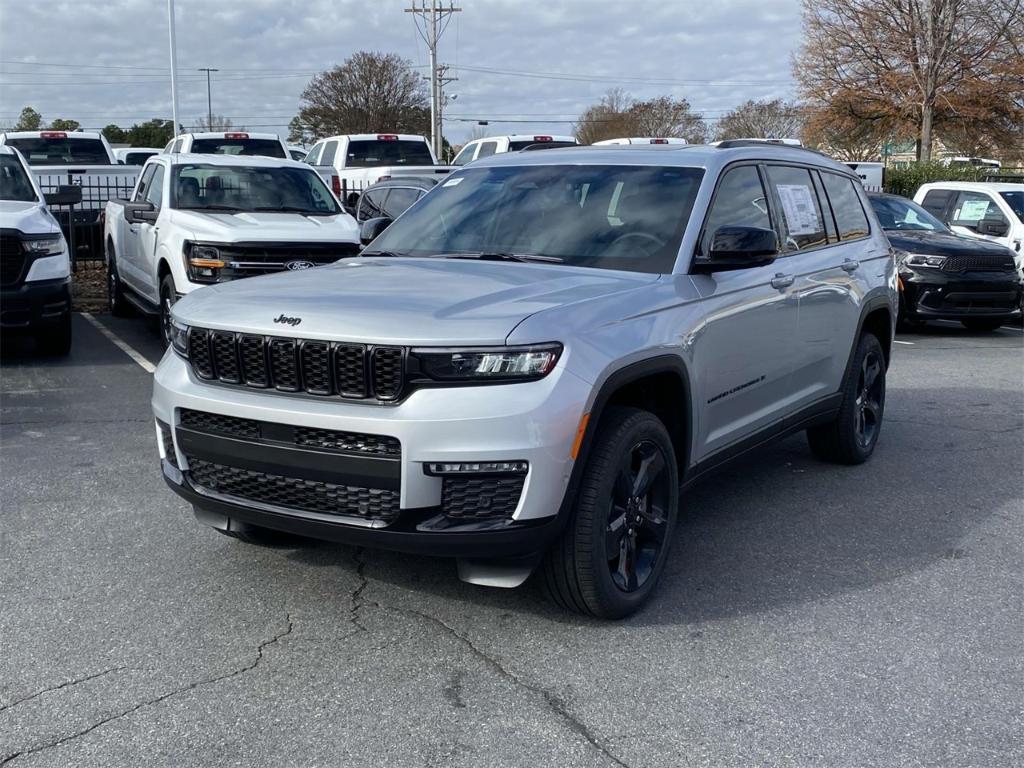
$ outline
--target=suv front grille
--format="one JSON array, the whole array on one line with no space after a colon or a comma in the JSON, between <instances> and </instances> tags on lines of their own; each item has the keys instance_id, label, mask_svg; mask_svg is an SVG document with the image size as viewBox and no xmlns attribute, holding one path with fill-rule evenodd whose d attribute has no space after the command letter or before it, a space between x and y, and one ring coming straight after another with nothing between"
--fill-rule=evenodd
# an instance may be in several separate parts
<instances>
[{"instance_id":1,"label":"suv front grille","mask_svg":"<svg viewBox=\"0 0 1024 768\"><path fill-rule=\"evenodd\" d=\"M7 287L18 283L22 277L26 260L24 251L20 240L16 237L5 235L0 237L0 285Z\"/></svg>"},{"instance_id":2,"label":"suv front grille","mask_svg":"<svg viewBox=\"0 0 1024 768\"><path fill-rule=\"evenodd\" d=\"M1015 267L1012 255L967 255L948 257L942 267L942 271L946 272L955 273L982 271L1001 271L1013 272Z\"/></svg>"},{"instance_id":3,"label":"suv front grille","mask_svg":"<svg viewBox=\"0 0 1024 768\"><path fill-rule=\"evenodd\" d=\"M188 358L195 375L202 379L257 388L272 388L286 392L300 392L321 396L339 396L346 399L375 399L383 401L397 401L405 391L405 348L392 346L367 346L355 344L260 336L193 328L188 333Z\"/></svg>"},{"instance_id":4,"label":"suv front grille","mask_svg":"<svg viewBox=\"0 0 1024 768\"><path fill-rule=\"evenodd\" d=\"M222 435L243 439L258 440L261 434L260 421L186 409L182 409L180 413L180 425L185 428L207 433Z\"/></svg>"},{"instance_id":5,"label":"suv front grille","mask_svg":"<svg viewBox=\"0 0 1024 768\"><path fill-rule=\"evenodd\" d=\"M395 491L355 487L272 474L223 465L188 457L189 473L194 483L201 487L221 494L279 507L330 515L351 516L387 522L395 520L399 513L399 493Z\"/></svg>"},{"instance_id":6,"label":"suv front grille","mask_svg":"<svg viewBox=\"0 0 1024 768\"><path fill-rule=\"evenodd\" d=\"M509 477L490 476L476 477L464 477L452 476L444 478L442 488L442 511L448 517L465 519L472 518L511 517L518 505L525 481L525 474Z\"/></svg>"}]
</instances>

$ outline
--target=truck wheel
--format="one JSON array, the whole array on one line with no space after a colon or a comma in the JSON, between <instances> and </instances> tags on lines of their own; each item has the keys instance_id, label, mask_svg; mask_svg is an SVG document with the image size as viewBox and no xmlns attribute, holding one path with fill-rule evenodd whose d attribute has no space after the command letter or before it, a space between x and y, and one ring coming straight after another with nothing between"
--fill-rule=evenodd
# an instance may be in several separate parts
<instances>
[{"instance_id":1,"label":"truck wheel","mask_svg":"<svg viewBox=\"0 0 1024 768\"><path fill-rule=\"evenodd\" d=\"M991 332L1001 327L1005 322L1001 319L979 318L963 319L961 323L969 330L973 332Z\"/></svg>"},{"instance_id":2,"label":"truck wheel","mask_svg":"<svg viewBox=\"0 0 1024 768\"><path fill-rule=\"evenodd\" d=\"M71 315L70 310L57 325L49 329L36 333L36 342L37 350L44 355L51 356L66 356L70 351L72 338Z\"/></svg>"},{"instance_id":3,"label":"truck wheel","mask_svg":"<svg viewBox=\"0 0 1024 768\"><path fill-rule=\"evenodd\" d=\"M651 413L637 408L611 407L602 420L585 467L570 523L547 554L541 572L545 592L560 606L580 613L611 619L626 617L641 607L650 597L664 569L678 513L678 471L672 442L663 423Z\"/></svg>"},{"instance_id":4,"label":"truck wheel","mask_svg":"<svg viewBox=\"0 0 1024 768\"><path fill-rule=\"evenodd\" d=\"M108 243L107 250L107 283L108 305L110 312L115 316L121 317L129 314L129 305L124 294L124 288L119 276L116 263L116 255L112 245Z\"/></svg>"},{"instance_id":5,"label":"truck wheel","mask_svg":"<svg viewBox=\"0 0 1024 768\"><path fill-rule=\"evenodd\" d=\"M885 357L880 342L872 333L863 333L860 338L851 366L844 380L842 402L837 416L832 422L807 429L807 437L812 453L819 459L831 462L854 465L862 463L870 457L876 445L882 424L886 389Z\"/></svg>"},{"instance_id":6,"label":"truck wheel","mask_svg":"<svg viewBox=\"0 0 1024 768\"><path fill-rule=\"evenodd\" d=\"M177 295L174 283L173 278L170 274L166 274L161 282L160 287L159 326L161 340L162 344L165 349L171 344L171 310L177 299Z\"/></svg>"}]
</instances>

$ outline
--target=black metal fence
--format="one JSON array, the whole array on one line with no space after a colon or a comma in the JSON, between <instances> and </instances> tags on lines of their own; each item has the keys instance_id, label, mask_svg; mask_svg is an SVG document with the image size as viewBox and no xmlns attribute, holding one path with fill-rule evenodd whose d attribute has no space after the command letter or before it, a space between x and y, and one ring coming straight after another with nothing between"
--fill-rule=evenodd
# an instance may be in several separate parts
<instances>
[{"instance_id":1,"label":"black metal fence","mask_svg":"<svg viewBox=\"0 0 1024 768\"><path fill-rule=\"evenodd\" d=\"M109 199L130 197L137 178L135 174L106 174L93 172L86 174L70 170L66 172L37 174L36 178L44 194L56 192L63 186L70 185L80 187L82 191L82 202L72 205L49 205L50 210L58 221L67 240L72 257L72 268L77 271L79 262L104 261L103 227L104 223L104 208Z\"/></svg>"}]
</instances>

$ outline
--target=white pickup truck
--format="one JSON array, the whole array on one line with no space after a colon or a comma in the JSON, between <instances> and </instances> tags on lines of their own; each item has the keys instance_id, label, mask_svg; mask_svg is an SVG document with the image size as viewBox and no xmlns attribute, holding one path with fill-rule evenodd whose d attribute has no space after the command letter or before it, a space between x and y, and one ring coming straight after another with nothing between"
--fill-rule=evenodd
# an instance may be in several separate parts
<instances>
[{"instance_id":1,"label":"white pickup truck","mask_svg":"<svg viewBox=\"0 0 1024 768\"><path fill-rule=\"evenodd\" d=\"M478 159L501 153L522 151L527 148L538 149L552 149L576 146L580 144L574 136L564 135L508 135L481 138L472 140L466 143L452 162L454 166L461 166Z\"/></svg>"},{"instance_id":2,"label":"white pickup truck","mask_svg":"<svg viewBox=\"0 0 1024 768\"><path fill-rule=\"evenodd\" d=\"M317 141L303 161L317 167L322 175L331 170L338 176L340 188L335 190L344 204L354 211L360 193L370 185L399 176L445 176L454 169L450 166L439 165L427 141L423 136L404 134L359 134L333 136Z\"/></svg>"},{"instance_id":3,"label":"white pickup truck","mask_svg":"<svg viewBox=\"0 0 1024 768\"><path fill-rule=\"evenodd\" d=\"M107 204L105 234L108 298L112 313L124 314L130 304L147 315L159 315L163 343L170 343L170 308L179 297L201 287L250 276L316 267L359 253L359 232L354 219L343 210L318 173L306 165L291 160L223 155L160 154L146 162L130 200L112 200Z\"/></svg>"},{"instance_id":4,"label":"white pickup truck","mask_svg":"<svg viewBox=\"0 0 1024 768\"><path fill-rule=\"evenodd\" d=\"M81 187L83 200L72 209L61 208L53 212L70 242L70 223L74 221L76 250L87 250L93 255L102 253L102 212L108 199L127 195L135 184L140 166L120 165L105 137L100 132L78 131L45 131L0 132L0 145L12 146L20 151L30 166L36 182L44 194L55 193L63 186L71 185Z\"/></svg>"},{"instance_id":5,"label":"white pickup truck","mask_svg":"<svg viewBox=\"0 0 1024 768\"><path fill-rule=\"evenodd\" d=\"M241 131L185 133L168 142L163 151L167 153L200 154L220 154L254 156L265 156L284 159L290 157L287 146L277 134L269 133L253 133Z\"/></svg>"}]
</instances>

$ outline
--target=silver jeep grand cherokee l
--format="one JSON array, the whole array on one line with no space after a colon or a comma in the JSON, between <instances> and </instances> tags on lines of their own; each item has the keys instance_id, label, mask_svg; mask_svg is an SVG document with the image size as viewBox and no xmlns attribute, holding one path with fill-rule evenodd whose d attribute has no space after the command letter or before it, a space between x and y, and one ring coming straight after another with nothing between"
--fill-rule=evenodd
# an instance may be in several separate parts
<instances>
[{"instance_id":1,"label":"silver jeep grand cherokee l","mask_svg":"<svg viewBox=\"0 0 1024 768\"><path fill-rule=\"evenodd\" d=\"M163 474L170 487L194 506L198 519L225 534L255 543L273 543L295 534L374 547L456 557L462 578L482 585L517 586L537 568L551 596L566 608L603 617L627 616L647 600L664 569L684 488L723 462L776 437L806 429L811 450L822 458L855 465L869 458L880 434L898 285L890 247L855 176L844 166L809 150L729 141L717 147L665 145L589 147L500 155L475 163L445 180L396 220L372 219L364 224L364 240L379 234L359 257L316 269L210 287L188 295L174 306L174 343L156 372L153 403Z\"/></svg>"}]
</instances>

